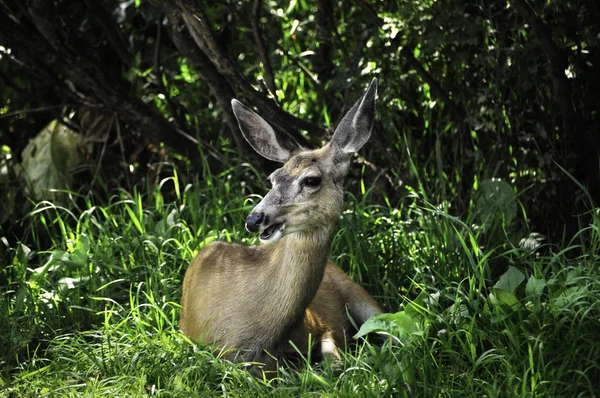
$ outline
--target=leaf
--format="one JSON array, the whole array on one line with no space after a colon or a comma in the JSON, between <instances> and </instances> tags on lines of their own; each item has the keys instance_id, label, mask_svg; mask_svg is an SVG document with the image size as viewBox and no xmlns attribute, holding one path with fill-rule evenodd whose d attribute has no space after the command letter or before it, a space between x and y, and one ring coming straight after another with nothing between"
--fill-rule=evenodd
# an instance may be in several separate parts
<instances>
[{"instance_id":1,"label":"leaf","mask_svg":"<svg viewBox=\"0 0 600 398\"><path fill-rule=\"evenodd\" d=\"M414 58L418 59L420 55L421 52L420 47L421 46L416 46L413 51L413 54Z\"/></svg>"},{"instance_id":2,"label":"leaf","mask_svg":"<svg viewBox=\"0 0 600 398\"><path fill-rule=\"evenodd\" d=\"M47 273L56 271L57 270L68 261L70 256L68 252L58 250L53 252L52 253L48 261L44 265L33 270L29 283L32 288L38 288L38 282L44 278Z\"/></svg>"},{"instance_id":3,"label":"leaf","mask_svg":"<svg viewBox=\"0 0 600 398\"><path fill-rule=\"evenodd\" d=\"M425 299L429 298L429 294L424 291L422 291L415 300L407 301L404 306L406 312L409 316L414 317L421 315L424 310L425 304Z\"/></svg>"},{"instance_id":4,"label":"leaf","mask_svg":"<svg viewBox=\"0 0 600 398\"><path fill-rule=\"evenodd\" d=\"M375 332L382 331L390 333L390 329L389 316L394 314L384 313L386 314L378 314L374 315L370 318L362 325L357 333L353 337L356 339L365 336L370 333Z\"/></svg>"},{"instance_id":5,"label":"leaf","mask_svg":"<svg viewBox=\"0 0 600 398\"><path fill-rule=\"evenodd\" d=\"M520 308L521 304L518 298L511 292L506 291L501 289L493 289L495 299L505 305L509 306L512 310L516 310Z\"/></svg>"},{"instance_id":6,"label":"leaf","mask_svg":"<svg viewBox=\"0 0 600 398\"><path fill-rule=\"evenodd\" d=\"M518 206L516 194L512 188L507 182L496 179L489 179L480 182L478 191L474 206L475 214L477 214L482 227L489 233L501 226L506 229L509 226L516 220Z\"/></svg>"},{"instance_id":7,"label":"leaf","mask_svg":"<svg viewBox=\"0 0 600 398\"><path fill-rule=\"evenodd\" d=\"M540 298L543 293L543 291L546 286L546 281L543 279L538 279L532 276L528 280L526 286L526 296L534 298Z\"/></svg>"},{"instance_id":8,"label":"leaf","mask_svg":"<svg viewBox=\"0 0 600 398\"><path fill-rule=\"evenodd\" d=\"M499 323L507 318L517 310L521 309L522 305L515 295L509 292L499 289L493 288L490 297L490 302L495 305L491 308L494 308L493 315L490 307L487 307L488 315L491 315L490 320L492 324Z\"/></svg>"},{"instance_id":9,"label":"leaf","mask_svg":"<svg viewBox=\"0 0 600 398\"><path fill-rule=\"evenodd\" d=\"M523 250L527 252L531 253L538 249L543 243L547 238L543 235L535 232L531 232L526 238L522 238L519 242L519 247Z\"/></svg>"},{"instance_id":10,"label":"leaf","mask_svg":"<svg viewBox=\"0 0 600 398\"><path fill-rule=\"evenodd\" d=\"M569 285L578 284L581 276L581 270L577 269L573 269L568 271L566 276L565 285Z\"/></svg>"},{"instance_id":11,"label":"leaf","mask_svg":"<svg viewBox=\"0 0 600 398\"><path fill-rule=\"evenodd\" d=\"M75 246L74 252L70 255L70 260L76 263L83 265L87 264L88 260L88 256L90 248L90 244L89 239L86 234L81 234Z\"/></svg>"},{"instance_id":12,"label":"leaf","mask_svg":"<svg viewBox=\"0 0 600 398\"><path fill-rule=\"evenodd\" d=\"M402 344L409 344L414 337L422 334L422 330L420 326L420 316L411 316L405 311L401 311L396 313L377 314L372 317L363 324L358 332L354 337L356 339L373 332L384 332L396 337Z\"/></svg>"},{"instance_id":13,"label":"leaf","mask_svg":"<svg viewBox=\"0 0 600 398\"><path fill-rule=\"evenodd\" d=\"M64 291L65 290L74 289L87 282L90 278L89 276L81 276L83 277L78 277L74 278L70 277L64 277L58 280L58 287L59 289Z\"/></svg>"},{"instance_id":14,"label":"leaf","mask_svg":"<svg viewBox=\"0 0 600 398\"><path fill-rule=\"evenodd\" d=\"M525 275L521 271L516 268L511 266L499 279L497 283L494 286L494 288L502 290L506 292L514 293L516 289L525 279Z\"/></svg>"},{"instance_id":15,"label":"leaf","mask_svg":"<svg viewBox=\"0 0 600 398\"><path fill-rule=\"evenodd\" d=\"M69 172L73 167L81 163L83 159L78 150L82 138L76 133L53 120L26 146L22 153L23 160L21 165L23 172L22 176L27 182L27 192L31 194L38 199L46 199L56 201L59 196L52 190L68 188L72 178Z\"/></svg>"},{"instance_id":16,"label":"leaf","mask_svg":"<svg viewBox=\"0 0 600 398\"><path fill-rule=\"evenodd\" d=\"M398 333L399 331L399 337L408 337L419 332L420 332L419 323L417 317L410 316L409 314L404 311L393 314L392 321Z\"/></svg>"},{"instance_id":17,"label":"leaf","mask_svg":"<svg viewBox=\"0 0 600 398\"><path fill-rule=\"evenodd\" d=\"M31 251L31 249L27 246L22 243L18 245L17 252L15 259L17 259L19 264L20 264L26 268L29 264L29 258Z\"/></svg>"},{"instance_id":18,"label":"leaf","mask_svg":"<svg viewBox=\"0 0 600 398\"><path fill-rule=\"evenodd\" d=\"M576 287L567 288L556 293L552 297L551 303L553 308L560 311L564 310L571 305L573 305L580 301L580 298L589 294L589 290L587 286L574 286Z\"/></svg>"}]
</instances>

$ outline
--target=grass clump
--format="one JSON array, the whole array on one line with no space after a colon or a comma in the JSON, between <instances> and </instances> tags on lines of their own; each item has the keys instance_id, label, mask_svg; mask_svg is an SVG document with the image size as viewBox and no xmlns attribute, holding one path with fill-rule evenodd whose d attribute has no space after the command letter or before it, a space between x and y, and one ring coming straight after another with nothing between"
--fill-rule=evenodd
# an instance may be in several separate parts
<instances>
[{"instance_id":1,"label":"grass clump","mask_svg":"<svg viewBox=\"0 0 600 398\"><path fill-rule=\"evenodd\" d=\"M70 208L41 202L25 221L30 233L2 254L0 321L1 396L216 396L455 396L593 396L599 393L600 323L600 280L598 265L600 216L594 212L592 224L584 227L570 246L529 249L512 244L510 239L495 244L471 218L476 209L461 219L449 215L447 207L428 205L428 198L412 193L401 203L379 205L368 190L357 196L349 195L331 255L355 280L364 285L389 313L370 322L363 331L374 330L391 334L390 340L378 346L361 339L345 353L341 363L307 361L282 367L276 380L253 379L243 364L223 361L218 350L192 343L177 330L182 277L188 264L201 247L212 240L258 243L243 231L244 218L257 200L248 185L238 183L257 177L251 169L238 169L209 180L182 182L176 173L156 186L139 187L131 193L121 191L104 204L95 203L93 196L74 197Z\"/></svg>"}]
</instances>

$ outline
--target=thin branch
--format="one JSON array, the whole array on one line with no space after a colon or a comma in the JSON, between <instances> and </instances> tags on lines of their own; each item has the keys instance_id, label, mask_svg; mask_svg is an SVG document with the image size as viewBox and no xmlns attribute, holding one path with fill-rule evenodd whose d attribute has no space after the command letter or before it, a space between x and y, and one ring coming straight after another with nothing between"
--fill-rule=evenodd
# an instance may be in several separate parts
<instances>
[{"instance_id":1,"label":"thin branch","mask_svg":"<svg viewBox=\"0 0 600 398\"><path fill-rule=\"evenodd\" d=\"M160 61L159 63L160 55L160 45L162 37L162 14L161 17L157 19L156 23L156 27L157 31L155 39L155 45L153 57L153 70L160 72ZM160 73L159 78L160 80ZM91 0L86 0L89 1Z\"/></svg>"},{"instance_id":2,"label":"thin branch","mask_svg":"<svg viewBox=\"0 0 600 398\"><path fill-rule=\"evenodd\" d=\"M369 4L364 1L360 0L354 0L355 3L364 11L368 14L371 19L376 20L380 20L376 10Z\"/></svg>"},{"instance_id":3,"label":"thin branch","mask_svg":"<svg viewBox=\"0 0 600 398\"><path fill-rule=\"evenodd\" d=\"M576 159L575 176L585 184L593 200L600 202L600 169L599 165L600 155L600 144L596 133L583 128L583 118L577 110L573 102L573 95L570 83L565 73L568 66L568 54L565 50L561 50L552 38L551 28L541 20L526 0L510 0L510 3L525 22L529 24L535 33L548 60L548 67L553 86L554 100L558 105L562 118L564 136L568 138L571 147L577 155Z\"/></svg>"},{"instance_id":4,"label":"thin branch","mask_svg":"<svg viewBox=\"0 0 600 398\"><path fill-rule=\"evenodd\" d=\"M252 10L252 16L251 21L253 34L256 44L260 60L263 65L264 71L264 77L265 83L272 97L276 100L276 88L273 71L271 65L268 54L268 49L261 35L260 26L260 13L262 4L262 0L254 0Z\"/></svg>"},{"instance_id":5,"label":"thin branch","mask_svg":"<svg viewBox=\"0 0 600 398\"><path fill-rule=\"evenodd\" d=\"M170 34L173 42L181 54L186 57L195 68L203 80L208 86L210 91L216 100L218 105L222 111L226 124L231 132L231 136L239 150L249 153L249 147L245 140L239 135L239 127L231 109L230 101L235 95L228 82L216 69L204 53L197 48L191 38L179 28L184 24L179 10L164 4L163 8L166 12Z\"/></svg>"},{"instance_id":6,"label":"thin branch","mask_svg":"<svg viewBox=\"0 0 600 398\"><path fill-rule=\"evenodd\" d=\"M312 72L296 57L283 47L279 46L279 51L288 57L289 60L294 64L308 77L319 94L325 98L331 103L335 103L336 99L331 96L324 88L322 84L319 82L318 77L314 76Z\"/></svg>"},{"instance_id":7,"label":"thin branch","mask_svg":"<svg viewBox=\"0 0 600 398\"><path fill-rule=\"evenodd\" d=\"M10 18L14 23L18 23L19 20L15 13L9 5L4 0L0 0L0 4L4 10L4 14Z\"/></svg>"},{"instance_id":8,"label":"thin branch","mask_svg":"<svg viewBox=\"0 0 600 398\"><path fill-rule=\"evenodd\" d=\"M109 133L110 135L110 129L116 118L116 114L112 114L110 122L105 124L105 134L103 138L100 142L102 142L102 146L98 161L95 168L93 168L93 174L90 186L94 186L95 183L98 177L99 173L108 143Z\"/></svg>"},{"instance_id":9,"label":"thin branch","mask_svg":"<svg viewBox=\"0 0 600 398\"><path fill-rule=\"evenodd\" d=\"M9 118L7 117L32 113L43 112L47 112L45 111L60 109L64 107L73 107L76 105L72 105L62 104L61 105L49 106L40 107L36 108L25 109L17 110L0 115L0 119Z\"/></svg>"},{"instance_id":10,"label":"thin branch","mask_svg":"<svg viewBox=\"0 0 600 398\"><path fill-rule=\"evenodd\" d=\"M177 0L182 12L183 19L194 40L198 46L214 64L221 74L234 79L239 79L233 64L222 52L202 7L192 0Z\"/></svg>"},{"instance_id":11,"label":"thin branch","mask_svg":"<svg viewBox=\"0 0 600 398\"><path fill-rule=\"evenodd\" d=\"M58 37L59 35L58 28L59 24L50 21L49 19L55 20L54 10L49 2L41 0L32 0L27 2L27 8L31 16L36 27L42 35L56 51L62 44Z\"/></svg>"},{"instance_id":12,"label":"thin branch","mask_svg":"<svg viewBox=\"0 0 600 398\"><path fill-rule=\"evenodd\" d=\"M9 87L13 90L18 93L24 93L24 90L16 85L13 81L13 80L9 78L5 75L3 71L0 70L0 83L5 86ZM2 115L0 115L1 119Z\"/></svg>"},{"instance_id":13,"label":"thin branch","mask_svg":"<svg viewBox=\"0 0 600 398\"><path fill-rule=\"evenodd\" d=\"M119 120L118 118L113 118L114 123L120 150L122 158L123 166L127 167L129 163L126 158L121 131ZM131 180L129 174L130 173L125 173L128 185L129 191L132 191L132 187Z\"/></svg>"}]
</instances>

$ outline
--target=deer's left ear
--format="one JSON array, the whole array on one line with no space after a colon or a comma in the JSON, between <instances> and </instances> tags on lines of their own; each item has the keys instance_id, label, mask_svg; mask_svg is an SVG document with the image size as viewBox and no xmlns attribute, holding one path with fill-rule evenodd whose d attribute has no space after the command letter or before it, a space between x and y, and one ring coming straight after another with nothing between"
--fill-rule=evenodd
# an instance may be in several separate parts
<instances>
[{"instance_id":1,"label":"deer's left ear","mask_svg":"<svg viewBox=\"0 0 600 398\"><path fill-rule=\"evenodd\" d=\"M257 114L234 98L231 102L233 111L238 122L241 132L250 145L257 153L266 158L273 161L284 163L297 151L303 149L292 136L280 128L274 129L270 124Z\"/></svg>"},{"instance_id":2,"label":"deer's left ear","mask_svg":"<svg viewBox=\"0 0 600 398\"><path fill-rule=\"evenodd\" d=\"M375 118L375 109L376 105L375 101L377 92L377 80L374 78L364 95L353 106L346 114L337 127L331 141L331 146L336 150L346 154L351 154L357 152L366 142L369 139Z\"/></svg>"}]
</instances>

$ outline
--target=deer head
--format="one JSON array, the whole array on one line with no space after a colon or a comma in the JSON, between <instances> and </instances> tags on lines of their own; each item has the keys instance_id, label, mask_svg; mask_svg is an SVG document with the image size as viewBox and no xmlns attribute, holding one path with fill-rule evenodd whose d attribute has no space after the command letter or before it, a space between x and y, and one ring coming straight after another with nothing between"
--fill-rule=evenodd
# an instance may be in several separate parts
<instances>
[{"instance_id":1,"label":"deer head","mask_svg":"<svg viewBox=\"0 0 600 398\"><path fill-rule=\"evenodd\" d=\"M341 212L343 203L343 182L348 172L351 158L366 142L370 136L375 116L375 100L377 89L377 82L374 78L365 94L356 102L343 118L337 127L330 142L321 148L314 150L308 150L299 145L287 132L275 125L270 124L257 114L236 99L232 99L232 107L243 136L257 153L270 160L284 164L268 177L273 187L263 199L252 211L246 221L246 229L251 232L259 232L261 242L266 243L276 242L283 237L301 231L308 231L320 228L332 228Z\"/></svg>"}]
</instances>

